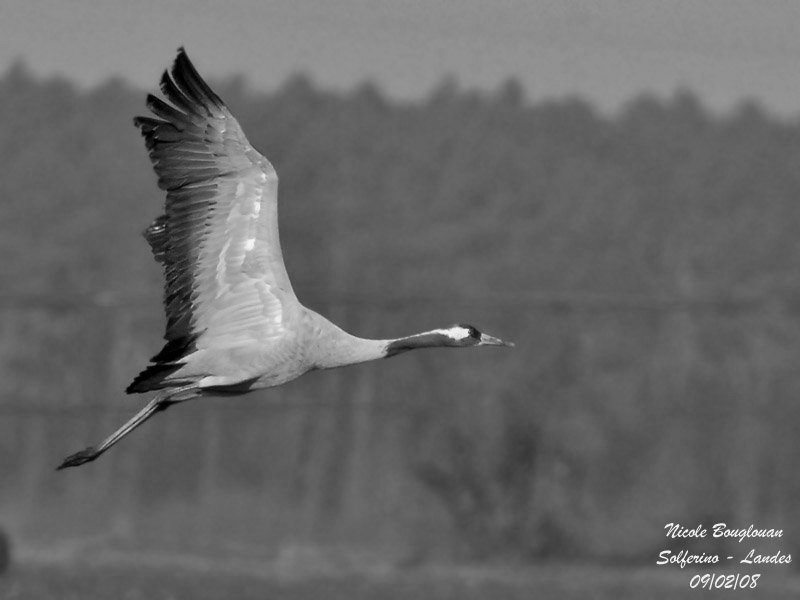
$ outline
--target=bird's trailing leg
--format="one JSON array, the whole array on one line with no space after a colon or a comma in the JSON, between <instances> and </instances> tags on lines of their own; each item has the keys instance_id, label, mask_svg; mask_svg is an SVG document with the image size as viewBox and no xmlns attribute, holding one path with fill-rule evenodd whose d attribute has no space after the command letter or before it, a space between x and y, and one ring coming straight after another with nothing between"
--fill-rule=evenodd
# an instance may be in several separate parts
<instances>
[{"instance_id":1,"label":"bird's trailing leg","mask_svg":"<svg viewBox=\"0 0 800 600\"><path fill-rule=\"evenodd\" d=\"M187 399L197 394L181 394L182 392L197 391L193 385L181 388L175 388L161 391L140 411L120 428L97 446L89 447L66 458L56 470L60 470L69 467L75 467L94 460L132 431L156 413L164 410L173 404Z\"/></svg>"}]
</instances>

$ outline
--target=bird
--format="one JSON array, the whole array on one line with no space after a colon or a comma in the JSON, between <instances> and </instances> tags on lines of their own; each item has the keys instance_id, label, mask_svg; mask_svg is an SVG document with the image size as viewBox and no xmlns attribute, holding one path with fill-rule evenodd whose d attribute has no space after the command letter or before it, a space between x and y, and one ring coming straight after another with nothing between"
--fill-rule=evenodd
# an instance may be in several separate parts
<instances>
[{"instance_id":1,"label":"bird","mask_svg":"<svg viewBox=\"0 0 800 600\"><path fill-rule=\"evenodd\" d=\"M394 339L365 339L349 334L318 313L302 305L295 294L283 261L278 228L278 177L271 163L249 143L240 125L217 94L204 81L181 46L170 69L164 70L159 87L168 102L148 93L146 105L153 116L136 116L134 122L144 139L160 188L166 192L165 211L142 233L164 273L165 345L125 390L128 394L156 392L150 402L103 442L67 457L57 469L78 466L93 461L155 414L175 404L204 396L237 395L281 385L314 370L335 368L389 357L419 348L446 347L510 346L514 344L486 334L469 325L457 324Z\"/></svg>"}]
</instances>

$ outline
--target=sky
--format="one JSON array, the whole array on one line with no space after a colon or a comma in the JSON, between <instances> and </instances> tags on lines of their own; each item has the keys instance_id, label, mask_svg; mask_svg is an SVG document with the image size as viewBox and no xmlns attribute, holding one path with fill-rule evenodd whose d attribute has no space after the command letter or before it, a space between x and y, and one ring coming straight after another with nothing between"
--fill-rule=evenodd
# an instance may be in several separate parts
<instances>
[{"instance_id":1,"label":"sky","mask_svg":"<svg viewBox=\"0 0 800 600\"><path fill-rule=\"evenodd\" d=\"M302 71L323 87L347 90L367 80L375 81L390 97L406 99L424 98L444 76L454 76L463 88L494 89L511 76L520 80L532 101L578 94L589 99L604 111L614 111L642 91L669 98L677 89L693 89L713 111L730 111L745 99L755 99L774 114L791 117L800 116L800 2L793 0L206 0L1 0L0 11L0 74L19 58L38 76L63 75L84 86L94 86L113 75L150 90L183 44L202 73L212 79L241 73L256 89L275 90L291 73Z\"/></svg>"}]
</instances>

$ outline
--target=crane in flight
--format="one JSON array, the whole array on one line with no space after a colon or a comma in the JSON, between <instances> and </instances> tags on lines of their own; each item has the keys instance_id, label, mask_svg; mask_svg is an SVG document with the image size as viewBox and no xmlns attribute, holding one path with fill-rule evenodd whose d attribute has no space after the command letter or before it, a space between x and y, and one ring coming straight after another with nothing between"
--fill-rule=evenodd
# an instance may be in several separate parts
<instances>
[{"instance_id":1,"label":"crane in flight","mask_svg":"<svg viewBox=\"0 0 800 600\"><path fill-rule=\"evenodd\" d=\"M240 394L284 384L312 370L334 368L387 357L418 348L439 347L512 346L469 325L454 325L395 339L363 339L349 334L297 300L284 265L279 239L277 204L278 176L269 161L250 145L235 117L200 76L181 47L170 71L164 71L159 87L171 104L149 94L146 105L156 118L139 116L133 120L143 136L161 189L166 191L165 211L143 233L165 275L164 304L167 320L164 347L126 389L127 393L157 392L149 403L103 442L67 457L57 469L78 466L94 460L152 416L174 404L205 395Z\"/></svg>"}]
</instances>

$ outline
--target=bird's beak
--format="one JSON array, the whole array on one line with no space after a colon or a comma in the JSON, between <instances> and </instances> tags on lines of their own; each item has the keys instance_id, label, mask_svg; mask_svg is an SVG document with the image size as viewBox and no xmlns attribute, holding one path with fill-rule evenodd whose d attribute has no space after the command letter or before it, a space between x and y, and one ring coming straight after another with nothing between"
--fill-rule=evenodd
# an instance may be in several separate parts
<instances>
[{"instance_id":1,"label":"bird's beak","mask_svg":"<svg viewBox=\"0 0 800 600\"><path fill-rule=\"evenodd\" d=\"M479 345L488 345L501 346L514 347L514 343L501 340L501 339L485 334L481 334Z\"/></svg>"}]
</instances>

